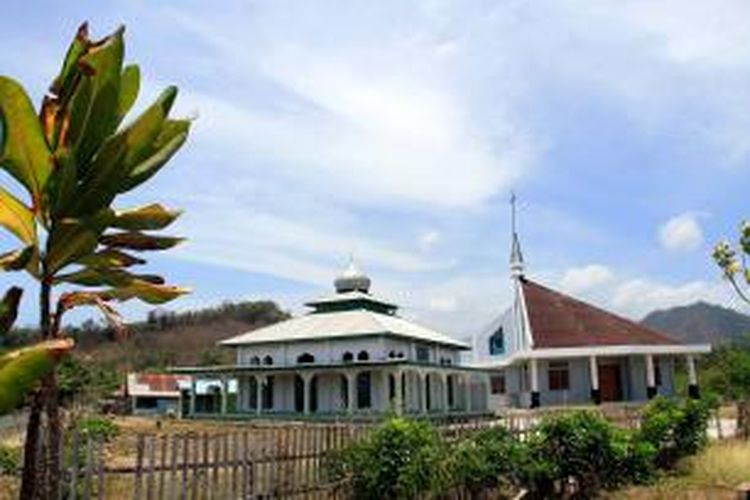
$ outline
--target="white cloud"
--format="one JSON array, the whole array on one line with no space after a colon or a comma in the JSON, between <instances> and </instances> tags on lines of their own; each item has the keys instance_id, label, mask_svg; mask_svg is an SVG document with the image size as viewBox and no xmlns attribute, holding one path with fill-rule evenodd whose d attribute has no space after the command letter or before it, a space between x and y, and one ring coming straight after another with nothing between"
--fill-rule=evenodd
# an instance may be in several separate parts
<instances>
[{"instance_id":1,"label":"white cloud","mask_svg":"<svg viewBox=\"0 0 750 500\"><path fill-rule=\"evenodd\" d=\"M570 293L578 293L610 283L614 278L614 274L608 267L597 264L591 264L583 267L568 269L564 274L561 280L561 287L566 291Z\"/></svg>"},{"instance_id":2,"label":"white cloud","mask_svg":"<svg viewBox=\"0 0 750 500\"><path fill-rule=\"evenodd\" d=\"M692 212L687 212L671 218L663 224L659 230L659 239L662 246L667 250L676 252L685 251L690 251L698 249L703 243L703 233L696 214Z\"/></svg>"},{"instance_id":3,"label":"white cloud","mask_svg":"<svg viewBox=\"0 0 750 500\"><path fill-rule=\"evenodd\" d=\"M436 230L428 230L420 235L419 241L419 245L422 251L425 252L432 250L435 245L439 243L442 238L441 233Z\"/></svg>"},{"instance_id":4,"label":"white cloud","mask_svg":"<svg viewBox=\"0 0 750 500\"><path fill-rule=\"evenodd\" d=\"M726 283L718 282L709 282L700 280L677 284L668 284L645 278L638 278L625 281L615 287L612 298L612 306L634 318L639 319L654 310L689 304L699 301L705 301L724 305L728 304L737 305Z\"/></svg>"}]
</instances>

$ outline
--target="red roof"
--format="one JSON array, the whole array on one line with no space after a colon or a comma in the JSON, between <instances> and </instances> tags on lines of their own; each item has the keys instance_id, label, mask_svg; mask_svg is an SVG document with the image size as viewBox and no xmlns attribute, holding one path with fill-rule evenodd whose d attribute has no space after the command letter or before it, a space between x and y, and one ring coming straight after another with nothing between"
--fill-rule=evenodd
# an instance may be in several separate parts
<instances>
[{"instance_id":1,"label":"red roof","mask_svg":"<svg viewBox=\"0 0 750 500\"><path fill-rule=\"evenodd\" d=\"M522 285L535 348L555 348L622 345L672 345L680 343L665 334L576 299L545 287L522 277Z\"/></svg>"},{"instance_id":2,"label":"red roof","mask_svg":"<svg viewBox=\"0 0 750 500\"><path fill-rule=\"evenodd\" d=\"M179 393L179 387L178 383L181 381L190 381L190 376L183 375L161 374L131 373L128 377L128 393L132 394L165 393L170 392Z\"/></svg>"}]
</instances>

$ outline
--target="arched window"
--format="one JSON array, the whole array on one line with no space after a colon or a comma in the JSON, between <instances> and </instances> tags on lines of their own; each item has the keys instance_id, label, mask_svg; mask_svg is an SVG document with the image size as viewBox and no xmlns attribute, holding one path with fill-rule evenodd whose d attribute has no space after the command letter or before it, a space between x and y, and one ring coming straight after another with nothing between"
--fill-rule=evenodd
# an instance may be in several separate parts
<instances>
[{"instance_id":1,"label":"arched window","mask_svg":"<svg viewBox=\"0 0 750 500\"><path fill-rule=\"evenodd\" d=\"M363 350L358 353L357 358L358 361L365 361L369 360L369 356L368 352Z\"/></svg>"},{"instance_id":2,"label":"arched window","mask_svg":"<svg viewBox=\"0 0 750 500\"><path fill-rule=\"evenodd\" d=\"M396 356L397 356L395 351L391 350L388 355L389 358L396 358Z\"/></svg>"},{"instance_id":3,"label":"arched window","mask_svg":"<svg viewBox=\"0 0 750 500\"><path fill-rule=\"evenodd\" d=\"M357 390L357 407L360 409L367 409L371 407L371 376L370 372L361 372L356 376Z\"/></svg>"},{"instance_id":4,"label":"arched window","mask_svg":"<svg viewBox=\"0 0 750 500\"><path fill-rule=\"evenodd\" d=\"M273 365L273 359L270 355L266 355L263 359L263 364L268 366Z\"/></svg>"},{"instance_id":5,"label":"arched window","mask_svg":"<svg viewBox=\"0 0 750 500\"><path fill-rule=\"evenodd\" d=\"M504 354L505 351L504 336L502 327L499 327L497 331L489 338L489 351L490 355L495 355Z\"/></svg>"},{"instance_id":6,"label":"arched window","mask_svg":"<svg viewBox=\"0 0 750 500\"><path fill-rule=\"evenodd\" d=\"M309 353L303 353L297 357L297 363L299 364L308 363L312 363L316 360L315 359L313 355Z\"/></svg>"},{"instance_id":7,"label":"arched window","mask_svg":"<svg viewBox=\"0 0 750 500\"><path fill-rule=\"evenodd\" d=\"M257 356L253 356L250 360L250 365L259 365L260 363L260 358Z\"/></svg>"},{"instance_id":8,"label":"arched window","mask_svg":"<svg viewBox=\"0 0 750 500\"><path fill-rule=\"evenodd\" d=\"M343 362L344 362L348 363L353 361L353 355L352 353L347 351L347 352L344 353L342 357Z\"/></svg>"}]
</instances>

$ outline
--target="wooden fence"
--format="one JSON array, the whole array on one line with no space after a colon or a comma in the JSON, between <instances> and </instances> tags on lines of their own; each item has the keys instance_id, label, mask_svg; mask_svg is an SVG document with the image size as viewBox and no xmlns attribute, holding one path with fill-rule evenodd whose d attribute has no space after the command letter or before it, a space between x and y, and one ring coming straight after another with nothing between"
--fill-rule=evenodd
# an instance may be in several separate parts
<instances>
[{"instance_id":1,"label":"wooden fence","mask_svg":"<svg viewBox=\"0 0 750 500\"><path fill-rule=\"evenodd\" d=\"M348 497L347 485L331 474L328 465L337 452L367 436L376 423L287 423L263 427L251 426L242 430L171 434L164 433L137 434L119 437L110 444L75 432L64 439L62 481L59 499L125 498L144 499L259 499L282 498L305 499L332 499ZM446 419L432 420L436 427L447 440L455 440L483 428L502 425L524 441L530 436L541 419L552 414L563 413L568 410L511 411L499 417L486 419ZM615 424L625 427L638 427L640 420L640 411L618 409L617 413L601 412Z\"/></svg>"}]
</instances>

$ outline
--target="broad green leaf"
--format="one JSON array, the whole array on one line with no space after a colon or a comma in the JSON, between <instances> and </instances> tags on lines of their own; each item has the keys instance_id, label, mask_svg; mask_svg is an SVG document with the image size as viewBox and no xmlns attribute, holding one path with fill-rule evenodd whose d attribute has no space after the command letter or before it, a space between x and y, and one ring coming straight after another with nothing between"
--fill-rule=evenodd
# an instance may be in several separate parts
<instances>
[{"instance_id":1,"label":"broad green leaf","mask_svg":"<svg viewBox=\"0 0 750 500\"><path fill-rule=\"evenodd\" d=\"M55 174L51 176L47 185L47 195L50 213L49 215L54 219L58 219L64 215L66 209L75 197L77 184L77 166L72 151L67 148L62 148L57 151L55 155L57 168Z\"/></svg>"},{"instance_id":2,"label":"broad green leaf","mask_svg":"<svg viewBox=\"0 0 750 500\"><path fill-rule=\"evenodd\" d=\"M41 203L41 193L52 170L52 162L51 155L44 137L41 125L28 96L19 83L7 77L0 76L0 122L2 122L2 150L0 150L0 166L6 170L26 188L31 195L33 207L39 208Z\"/></svg>"},{"instance_id":3,"label":"broad green leaf","mask_svg":"<svg viewBox=\"0 0 750 500\"><path fill-rule=\"evenodd\" d=\"M124 68L121 78L121 85L118 106L118 115L120 120L126 116L136 101L140 88L140 68L136 65L129 65Z\"/></svg>"},{"instance_id":4,"label":"broad green leaf","mask_svg":"<svg viewBox=\"0 0 750 500\"><path fill-rule=\"evenodd\" d=\"M23 291L18 287L11 287L5 294L0 304L0 335L6 334L12 327L17 317L18 306L19 306Z\"/></svg>"},{"instance_id":5,"label":"broad green leaf","mask_svg":"<svg viewBox=\"0 0 750 500\"><path fill-rule=\"evenodd\" d=\"M65 56L61 70L51 86L50 90L57 96L68 96L74 81L80 70L78 64L80 59L90 48L92 44L89 39L87 23L83 23L79 27L73 40Z\"/></svg>"},{"instance_id":6,"label":"broad green leaf","mask_svg":"<svg viewBox=\"0 0 750 500\"><path fill-rule=\"evenodd\" d=\"M164 284L163 278L157 275L137 274L132 274L122 269L104 269L84 268L74 272L60 275L56 277L55 283L63 282L87 286L98 286L125 287L129 286L133 281L138 280L145 281L156 284Z\"/></svg>"},{"instance_id":7,"label":"broad green leaf","mask_svg":"<svg viewBox=\"0 0 750 500\"><path fill-rule=\"evenodd\" d=\"M132 209L115 212L115 217L111 225L113 227L132 231L149 230L159 230L165 228L181 215L182 211L171 211L166 209L161 205L157 203L144 206Z\"/></svg>"},{"instance_id":8,"label":"broad green leaf","mask_svg":"<svg viewBox=\"0 0 750 500\"><path fill-rule=\"evenodd\" d=\"M0 225L8 230L15 235L24 243L28 245L32 245L36 243L36 231L34 217L32 211L24 204L9 192L0 187Z\"/></svg>"},{"instance_id":9,"label":"broad green leaf","mask_svg":"<svg viewBox=\"0 0 750 500\"><path fill-rule=\"evenodd\" d=\"M106 138L115 131L119 123L118 108L124 51L124 43L123 39L124 27L120 27L112 34L90 48L80 59L78 64L88 69L85 78L92 78L92 95L85 127L75 147L78 165L88 165L88 162L99 149Z\"/></svg>"},{"instance_id":10,"label":"broad green leaf","mask_svg":"<svg viewBox=\"0 0 750 500\"><path fill-rule=\"evenodd\" d=\"M105 268L105 269L129 267L135 265L146 264L145 260L131 255L116 249L108 248L95 253L85 256L76 263L92 268Z\"/></svg>"},{"instance_id":11,"label":"broad green leaf","mask_svg":"<svg viewBox=\"0 0 750 500\"><path fill-rule=\"evenodd\" d=\"M38 258L36 245L31 245L20 249L0 254L0 268L4 271L18 271L27 268L32 274L36 274L33 270L33 268L28 269L30 265L39 264L35 262Z\"/></svg>"},{"instance_id":12,"label":"broad green leaf","mask_svg":"<svg viewBox=\"0 0 750 500\"><path fill-rule=\"evenodd\" d=\"M121 232L103 235L100 239L100 243L106 246L114 248L124 248L141 251L150 250L163 250L171 248L184 241L184 238L163 236L155 236L133 231Z\"/></svg>"},{"instance_id":13,"label":"broad green leaf","mask_svg":"<svg viewBox=\"0 0 750 500\"><path fill-rule=\"evenodd\" d=\"M54 368L56 361L73 347L73 339L56 339L51 341L43 342L30 347L15 350L0 356L0 415L7 413L17 407L23 400L26 393L35 387L42 378Z\"/></svg>"},{"instance_id":14,"label":"broad green leaf","mask_svg":"<svg viewBox=\"0 0 750 500\"><path fill-rule=\"evenodd\" d=\"M123 301L133 298L137 298L147 303L155 305L162 304L168 302L191 292L191 288L179 287L170 285L156 284L141 280L134 280L131 284L126 287L117 289L112 291L113 296L118 300Z\"/></svg>"},{"instance_id":15,"label":"broad green leaf","mask_svg":"<svg viewBox=\"0 0 750 500\"><path fill-rule=\"evenodd\" d=\"M73 41L68 49L60 72L51 85L49 94L44 99L40 115L48 145L53 150L57 149L60 139L64 140L70 127L70 116L68 112L61 112L61 106L66 106L71 101L71 97L82 82L82 70L78 63L80 59L93 45L89 39L87 23L83 23L78 29Z\"/></svg>"},{"instance_id":16,"label":"broad green leaf","mask_svg":"<svg viewBox=\"0 0 750 500\"><path fill-rule=\"evenodd\" d=\"M80 188L80 196L72 202L69 213L73 215L83 214L106 207L111 203L135 165L150 152L151 144L157 140L165 119L174 101L177 88L169 87L156 102L145 111L128 127L107 139L86 173Z\"/></svg>"},{"instance_id":17,"label":"broad green leaf","mask_svg":"<svg viewBox=\"0 0 750 500\"><path fill-rule=\"evenodd\" d=\"M127 179L120 188L119 192L126 192L133 189L147 180L157 173L173 156L182 146L186 142L188 135L186 131L173 137L166 143L149 157L134 167Z\"/></svg>"},{"instance_id":18,"label":"broad green leaf","mask_svg":"<svg viewBox=\"0 0 750 500\"><path fill-rule=\"evenodd\" d=\"M112 211L105 209L98 212L92 216L79 219L66 219L61 221L52 229L47 245L46 263L48 272L53 274L68 265L94 252L98 244L98 240L112 219Z\"/></svg>"}]
</instances>

